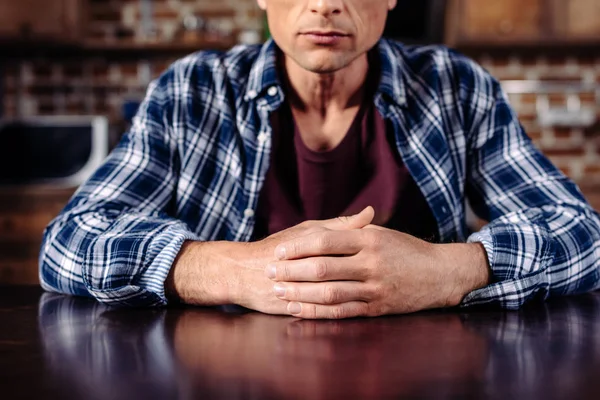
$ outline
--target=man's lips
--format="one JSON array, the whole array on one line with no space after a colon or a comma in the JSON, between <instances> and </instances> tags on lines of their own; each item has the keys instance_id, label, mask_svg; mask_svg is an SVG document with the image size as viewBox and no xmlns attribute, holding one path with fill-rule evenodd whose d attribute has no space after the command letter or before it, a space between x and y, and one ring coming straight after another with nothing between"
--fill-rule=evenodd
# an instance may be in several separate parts
<instances>
[{"instance_id":1,"label":"man's lips","mask_svg":"<svg viewBox=\"0 0 600 400\"><path fill-rule=\"evenodd\" d=\"M349 35L343 32L339 31L326 31L314 30L310 30L308 31L304 31L300 33L305 35L312 34L310 35L330 36L349 36Z\"/></svg>"},{"instance_id":2,"label":"man's lips","mask_svg":"<svg viewBox=\"0 0 600 400\"><path fill-rule=\"evenodd\" d=\"M350 35L337 31L307 31L300 34L306 38L306 39L316 44L325 45L334 45L338 43L344 39L350 36Z\"/></svg>"}]
</instances>

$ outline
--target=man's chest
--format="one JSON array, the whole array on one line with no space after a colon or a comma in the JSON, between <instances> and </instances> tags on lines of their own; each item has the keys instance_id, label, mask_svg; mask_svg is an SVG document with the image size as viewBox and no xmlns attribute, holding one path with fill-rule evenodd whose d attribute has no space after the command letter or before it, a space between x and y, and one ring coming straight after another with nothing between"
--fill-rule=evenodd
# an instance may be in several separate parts
<instances>
[{"instance_id":1,"label":"man's chest","mask_svg":"<svg viewBox=\"0 0 600 400\"><path fill-rule=\"evenodd\" d=\"M313 112L304 112L294 109L291 110L291 116L296 129L306 147L314 151L327 151L336 148L346 136L356 118L360 111L358 106L341 111L331 113L326 116Z\"/></svg>"}]
</instances>

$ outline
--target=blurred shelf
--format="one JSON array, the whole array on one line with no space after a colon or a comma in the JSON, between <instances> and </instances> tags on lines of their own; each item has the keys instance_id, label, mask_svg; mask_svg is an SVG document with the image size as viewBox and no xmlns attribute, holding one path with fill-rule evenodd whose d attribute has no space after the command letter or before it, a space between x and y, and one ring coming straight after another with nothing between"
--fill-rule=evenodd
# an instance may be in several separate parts
<instances>
[{"instance_id":1,"label":"blurred shelf","mask_svg":"<svg viewBox=\"0 0 600 400\"><path fill-rule=\"evenodd\" d=\"M209 49L216 50L227 50L237 44L235 40L202 40L191 42L180 42L176 41L170 42L146 42L148 43L130 41L114 42L110 42L95 40L87 40L83 46L83 49L94 52L138 52L181 53L189 53L200 50L205 50Z\"/></svg>"},{"instance_id":2,"label":"blurred shelf","mask_svg":"<svg viewBox=\"0 0 600 400\"><path fill-rule=\"evenodd\" d=\"M4 208L8 207L12 210L17 210L26 209L29 207L37 207L41 204L45 205L50 204L64 204L75 192L77 188L62 188L49 185L14 186L4 185L0 185L0 211Z\"/></svg>"},{"instance_id":3,"label":"blurred shelf","mask_svg":"<svg viewBox=\"0 0 600 400\"><path fill-rule=\"evenodd\" d=\"M446 17L445 40L453 47L465 53L522 54L532 53L559 54L569 54L573 55L594 53L600 49L600 25L597 15L598 0L572 0L568 1L552 0L532 0L525 2L518 0L506 0L498 2L491 2L483 8L481 0L447 0L448 8Z\"/></svg>"},{"instance_id":4,"label":"blurred shelf","mask_svg":"<svg viewBox=\"0 0 600 400\"><path fill-rule=\"evenodd\" d=\"M152 42L144 43L131 41L111 42L96 40L87 40L83 42L61 42L39 39L22 39L10 40L6 38L0 38L0 52L3 58L19 58L53 56L78 57L86 56L123 57L128 57L176 55L185 55L202 50L228 50L238 43L234 40L200 40L192 42Z\"/></svg>"},{"instance_id":5,"label":"blurred shelf","mask_svg":"<svg viewBox=\"0 0 600 400\"><path fill-rule=\"evenodd\" d=\"M583 39L555 39L524 41L517 41L513 42L509 41L496 42L483 40L463 41L453 47L462 52L471 55L488 54L499 55L522 54L568 54L574 56L596 54L600 51L600 38Z\"/></svg>"}]
</instances>

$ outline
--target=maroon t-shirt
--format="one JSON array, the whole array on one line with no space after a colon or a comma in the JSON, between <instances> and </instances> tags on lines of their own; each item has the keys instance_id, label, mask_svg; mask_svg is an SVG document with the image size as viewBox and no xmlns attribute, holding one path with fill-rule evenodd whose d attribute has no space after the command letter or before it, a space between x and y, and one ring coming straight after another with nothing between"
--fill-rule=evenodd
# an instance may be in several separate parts
<instances>
[{"instance_id":1,"label":"maroon t-shirt","mask_svg":"<svg viewBox=\"0 0 600 400\"><path fill-rule=\"evenodd\" d=\"M429 241L436 241L438 236L437 224L425 199L398 154L391 130L386 128L385 121L370 102L361 108L343 140L332 150L320 152L313 151L305 145L295 123L289 106L284 106L272 115L273 136L270 168L260 195L253 239L260 239L308 220L318 220L356 214L370 204L375 210L375 224L407 233Z\"/></svg>"}]
</instances>

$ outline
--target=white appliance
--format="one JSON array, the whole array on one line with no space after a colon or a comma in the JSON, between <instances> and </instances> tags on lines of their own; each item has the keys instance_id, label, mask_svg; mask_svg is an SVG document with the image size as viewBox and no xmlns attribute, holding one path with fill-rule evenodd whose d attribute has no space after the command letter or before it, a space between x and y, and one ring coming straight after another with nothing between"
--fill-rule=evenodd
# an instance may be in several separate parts
<instances>
[{"instance_id":1,"label":"white appliance","mask_svg":"<svg viewBox=\"0 0 600 400\"><path fill-rule=\"evenodd\" d=\"M0 120L0 187L29 186L50 186L60 188L77 187L87 179L101 164L109 153L109 125L107 117L101 116L41 116L8 120Z\"/></svg>"}]
</instances>

